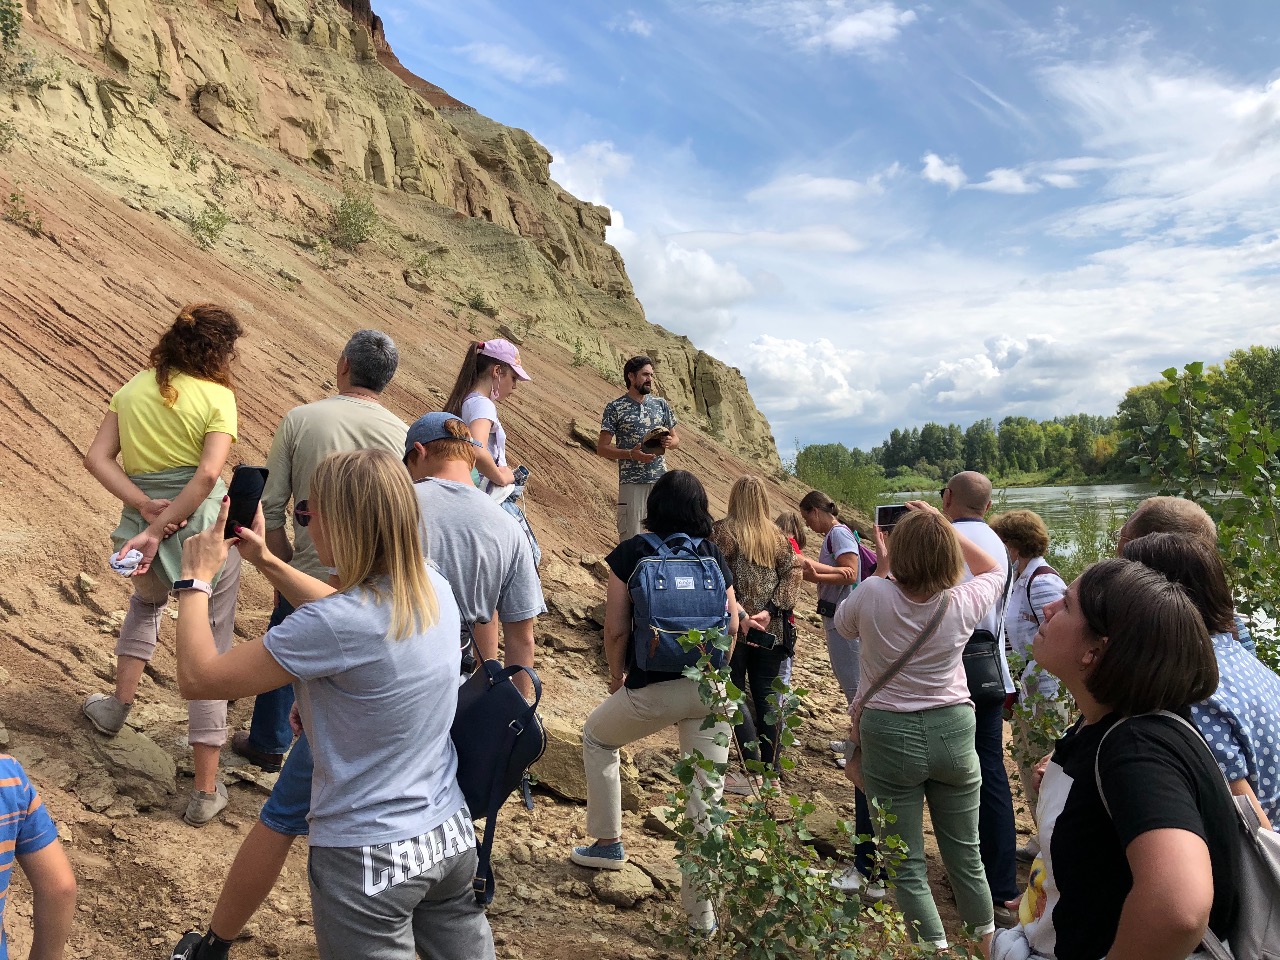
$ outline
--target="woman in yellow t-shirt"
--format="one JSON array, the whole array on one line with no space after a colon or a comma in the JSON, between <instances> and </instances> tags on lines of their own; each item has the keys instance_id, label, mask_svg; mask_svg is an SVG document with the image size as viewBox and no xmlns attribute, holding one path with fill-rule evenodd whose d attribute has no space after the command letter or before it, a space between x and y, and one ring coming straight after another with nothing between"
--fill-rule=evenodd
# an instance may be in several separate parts
<instances>
[{"instance_id":1,"label":"woman in yellow t-shirt","mask_svg":"<svg viewBox=\"0 0 1280 960\"><path fill-rule=\"evenodd\" d=\"M237 410L230 369L243 328L232 312L211 303L185 307L151 352L148 366L117 391L83 463L93 476L125 506L113 537L117 561L136 549L142 557L132 575L135 588L116 648L117 665L114 695L93 694L84 705L84 712L98 732L113 737L122 728L132 705L141 675L158 642L159 624L173 581L181 577L181 542L215 522L226 490L221 475L237 431ZM189 738L194 754L195 789L183 819L198 827L212 819L227 803L227 790L217 777L220 749L226 738L227 701L191 701L189 707ZM230 650L241 561L235 548L211 589L210 620L220 653Z\"/></svg>"}]
</instances>

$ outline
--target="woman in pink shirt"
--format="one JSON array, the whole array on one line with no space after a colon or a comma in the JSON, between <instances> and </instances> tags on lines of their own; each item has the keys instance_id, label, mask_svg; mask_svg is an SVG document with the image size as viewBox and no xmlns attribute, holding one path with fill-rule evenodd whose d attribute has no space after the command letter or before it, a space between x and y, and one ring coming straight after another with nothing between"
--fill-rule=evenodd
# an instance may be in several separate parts
<instances>
[{"instance_id":1,"label":"woman in pink shirt","mask_svg":"<svg viewBox=\"0 0 1280 960\"><path fill-rule=\"evenodd\" d=\"M994 928L994 909L979 850L978 818L981 772L975 746L975 718L962 663L962 651L973 630L999 597L1004 579L994 558L971 542L932 506L916 500L888 537L877 527L879 566L837 609L834 626L844 637L861 640L861 680L851 713L861 707L860 725L849 736L863 748L862 773L867 796L889 806L897 821L887 832L898 834L907 845L906 859L897 871L896 899L917 940L941 949L947 948L946 936L927 880L923 833L923 805L928 800L932 825L962 918L981 937L984 957ZM936 619L935 629L913 653L910 649ZM975 577L961 585L966 562Z\"/></svg>"}]
</instances>

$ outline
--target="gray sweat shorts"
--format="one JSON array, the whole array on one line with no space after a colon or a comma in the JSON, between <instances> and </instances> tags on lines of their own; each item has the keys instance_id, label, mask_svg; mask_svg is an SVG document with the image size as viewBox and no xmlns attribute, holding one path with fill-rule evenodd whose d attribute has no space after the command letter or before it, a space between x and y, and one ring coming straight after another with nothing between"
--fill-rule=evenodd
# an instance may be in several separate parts
<instances>
[{"instance_id":1,"label":"gray sweat shorts","mask_svg":"<svg viewBox=\"0 0 1280 960\"><path fill-rule=\"evenodd\" d=\"M308 867L315 932L321 960L412 960L416 956L431 960L495 960L492 934L484 909L477 904L471 885L477 867L476 836L465 806L439 827L423 835L396 842L359 847L310 847Z\"/></svg>"}]
</instances>

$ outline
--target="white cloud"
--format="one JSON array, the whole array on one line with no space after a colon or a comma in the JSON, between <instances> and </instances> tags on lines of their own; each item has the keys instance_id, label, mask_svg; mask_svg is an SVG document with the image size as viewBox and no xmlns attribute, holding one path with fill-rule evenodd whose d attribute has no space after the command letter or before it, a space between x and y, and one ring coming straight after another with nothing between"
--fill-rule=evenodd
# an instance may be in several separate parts
<instances>
[{"instance_id":1,"label":"white cloud","mask_svg":"<svg viewBox=\"0 0 1280 960\"><path fill-rule=\"evenodd\" d=\"M997 168L988 172L986 181L972 184L971 189L1008 194L1023 194L1035 192L1040 189L1040 184L1028 181L1021 172L1008 168Z\"/></svg>"},{"instance_id":2,"label":"white cloud","mask_svg":"<svg viewBox=\"0 0 1280 960\"><path fill-rule=\"evenodd\" d=\"M1072 189L1079 187L1079 181L1075 176L1065 173L1046 173L1040 175L1040 179L1048 185L1060 189Z\"/></svg>"},{"instance_id":3,"label":"white cloud","mask_svg":"<svg viewBox=\"0 0 1280 960\"><path fill-rule=\"evenodd\" d=\"M780 201L788 204L809 202L828 203L851 203L869 196L883 194L886 182L900 175L901 169L897 163L865 180L814 175L806 173L780 175L767 183L748 192L745 199L754 203Z\"/></svg>"},{"instance_id":4,"label":"white cloud","mask_svg":"<svg viewBox=\"0 0 1280 960\"><path fill-rule=\"evenodd\" d=\"M813 435L815 424L864 415L878 402L878 392L865 376L866 358L858 351L836 347L829 339L821 338L810 342L764 335L753 340L744 351L741 366L753 396L762 408L768 410L776 436L780 442L788 443L793 435L782 431L807 427L806 433Z\"/></svg>"},{"instance_id":5,"label":"white cloud","mask_svg":"<svg viewBox=\"0 0 1280 960\"><path fill-rule=\"evenodd\" d=\"M609 241L622 253L630 276L649 320L688 335L706 345L724 335L735 323L733 307L755 295L756 287L735 264L718 260L707 250L689 246L651 232L639 233L629 230L621 213L615 209L613 223L608 232Z\"/></svg>"},{"instance_id":6,"label":"white cloud","mask_svg":"<svg viewBox=\"0 0 1280 960\"><path fill-rule=\"evenodd\" d=\"M615 31L628 32L644 38L650 37L653 32L653 26L651 22L643 18L633 10L628 10L624 16L617 17L609 22L608 29Z\"/></svg>"},{"instance_id":7,"label":"white cloud","mask_svg":"<svg viewBox=\"0 0 1280 960\"><path fill-rule=\"evenodd\" d=\"M930 152L922 158L923 165L922 176L927 181L946 185L950 191L954 191L967 184L967 178L962 169L959 165L946 163L937 154Z\"/></svg>"},{"instance_id":8,"label":"white cloud","mask_svg":"<svg viewBox=\"0 0 1280 960\"><path fill-rule=\"evenodd\" d=\"M596 204L608 205L605 198L606 184L609 180L627 176L632 167L633 159L630 155L620 152L611 141L591 141L572 151L562 152L552 149L553 161L552 173L555 181L572 195Z\"/></svg>"},{"instance_id":9,"label":"white cloud","mask_svg":"<svg viewBox=\"0 0 1280 960\"><path fill-rule=\"evenodd\" d=\"M759 229L739 232L721 231L700 231L677 235L679 241L713 249L735 247L755 247L764 250L790 250L831 253L852 253L865 249L866 243L850 235L843 227L829 224L818 224L784 231Z\"/></svg>"},{"instance_id":10,"label":"white cloud","mask_svg":"<svg viewBox=\"0 0 1280 960\"><path fill-rule=\"evenodd\" d=\"M535 86L559 84L566 80L566 73L560 66L540 56L521 54L501 44L476 42L457 48L456 52L463 54L475 65L486 69L511 82Z\"/></svg>"},{"instance_id":11,"label":"white cloud","mask_svg":"<svg viewBox=\"0 0 1280 960\"><path fill-rule=\"evenodd\" d=\"M746 3L715 1L704 5L713 15L729 19L744 19L769 32L780 36L802 50L874 55L898 39L904 29L919 20L915 10L900 8L889 0L874 2L852 0L750 0Z\"/></svg>"}]
</instances>

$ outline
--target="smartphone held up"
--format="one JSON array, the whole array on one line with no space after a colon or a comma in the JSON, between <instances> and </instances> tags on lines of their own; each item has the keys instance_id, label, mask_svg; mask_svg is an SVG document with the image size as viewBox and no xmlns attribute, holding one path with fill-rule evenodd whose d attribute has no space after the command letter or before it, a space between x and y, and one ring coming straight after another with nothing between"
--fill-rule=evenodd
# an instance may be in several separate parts
<instances>
[{"instance_id":1,"label":"smartphone held up","mask_svg":"<svg viewBox=\"0 0 1280 960\"><path fill-rule=\"evenodd\" d=\"M241 465L234 468L228 491L230 507L224 530L224 538L229 539L236 536L235 530L236 526L252 526L265 486L269 472L266 468Z\"/></svg>"},{"instance_id":2,"label":"smartphone held up","mask_svg":"<svg viewBox=\"0 0 1280 960\"><path fill-rule=\"evenodd\" d=\"M899 520L908 512L909 508L905 504L877 505L875 523L887 537Z\"/></svg>"}]
</instances>

